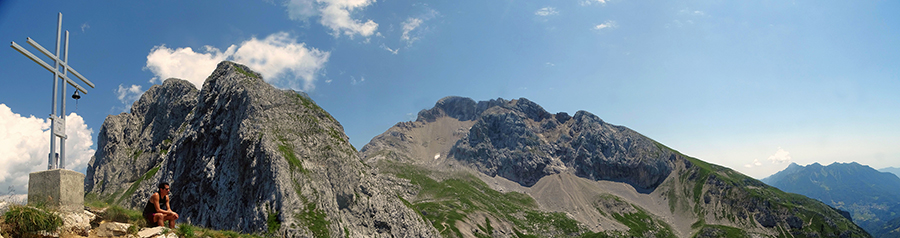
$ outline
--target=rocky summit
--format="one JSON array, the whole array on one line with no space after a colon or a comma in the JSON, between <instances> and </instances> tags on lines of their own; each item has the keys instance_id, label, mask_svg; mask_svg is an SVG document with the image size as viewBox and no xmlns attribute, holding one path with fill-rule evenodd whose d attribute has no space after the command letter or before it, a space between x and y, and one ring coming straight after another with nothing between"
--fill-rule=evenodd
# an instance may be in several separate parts
<instances>
[{"instance_id":1,"label":"rocky summit","mask_svg":"<svg viewBox=\"0 0 900 238\"><path fill-rule=\"evenodd\" d=\"M376 173L362 161L344 133L341 125L306 95L295 91L277 89L264 81L261 76L245 66L230 62L221 62L199 91L186 81L178 79L168 79L161 85L154 85L133 105L130 113L109 116L102 126L98 138L98 149L86 172L85 187L88 196L134 209L142 209L159 182L169 182L171 186L171 205L180 215L180 222L216 229L268 234L280 237L436 237L437 231L416 212L397 199L399 187L410 186L407 181Z\"/></svg>"},{"instance_id":2,"label":"rocky summit","mask_svg":"<svg viewBox=\"0 0 900 238\"><path fill-rule=\"evenodd\" d=\"M368 163L384 172L408 179L415 185L413 192L400 194L446 237L753 237L870 237L867 233L842 215L840 211L818 201L799 195L786 193L730 169L687 156L623 126L609 124L589 112L579 111L574 114L548 112L537 104L525 98L510 100L500 99L478 102L464 97L447 97L438 101L433 108L420 111L416 121L401 122L371 140L360 152Z\"/></svg>"}]
</instances>

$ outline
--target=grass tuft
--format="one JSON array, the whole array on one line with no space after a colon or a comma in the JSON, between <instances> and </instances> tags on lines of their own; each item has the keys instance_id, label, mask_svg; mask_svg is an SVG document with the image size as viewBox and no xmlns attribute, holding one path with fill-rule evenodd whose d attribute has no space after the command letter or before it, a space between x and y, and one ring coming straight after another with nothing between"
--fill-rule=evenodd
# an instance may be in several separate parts
<instances>
[{"instance_id":1,"label":"grass tuft","mask_svg":"<svg viewBox=\"0 0 900 238\"><path fill-rule=\"evenodd\" d=\"M39 231L56 231L63 223L62 218L55 214L47 211L41 207L24 206L14 205L9 207L9 210L5 213L3 218L5 226L4 232L8 232L13 237L28 237Z\"/></svg>"}]
</instances>

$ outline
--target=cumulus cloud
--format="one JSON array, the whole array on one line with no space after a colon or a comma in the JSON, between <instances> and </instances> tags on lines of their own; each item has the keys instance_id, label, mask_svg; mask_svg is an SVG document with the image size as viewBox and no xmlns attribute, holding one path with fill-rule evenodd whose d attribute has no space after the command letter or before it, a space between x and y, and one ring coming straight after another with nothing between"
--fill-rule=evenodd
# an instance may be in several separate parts
<instances>
[{"instance_id":1,"label":"cumulus cloud","mask_svg":"<svg viewBox=\"0 0 900 238\"><path fill-rule=\"evenodd\" d=\"M128 87L124 87L122 83L117 88L116 93L118 100L122 103L125 110L130 109L133 103L138 100L143 93L142 86L138 85L132 85Z\"/></svg>"},{"instance_id":2,"label":"cumulus cloud","mask_svg":"<svg viewBox=\"0 0 900 238\"><path fill-rule=\"evenodd\" d=\"M304 43L299 43L287 33L279 32L262 39L253 38L243 42L239 45L231 45L224 52L212 46L205 46L203 52L195 52L189 47L173 49L168 48L164 45L153 48L147 58L147 64L145 68L150 70L155 76L150 82L160 82L164 79L172 77L185 79L199 88L215 68L218 63L225 60L230 60L246 65L252 69L260 72L266 81L278 87L307 91L313 90L317 72L322 69L330 56L330 52L323 51L313 48L307 48Z\"/></svg>"},{"instance_id":3,"label":"cumulus cloud","mask_svg":"<svg viewBox=\"0 0 900 238\"><path fill-rule=\"evenodd\" d=\"M593 29L599 31L605 29L609 29L616 28L617 26L616 22L611 20L607 20L607 21L601 24L596 25Z\"/></svg>"},{"instance_id":4,"label":"cumulus cloud","mask_svg":"<svg viewBox=\"0 0 900 238\"><path fill-rule=\"evenodd\" d=\"M195 52L191 47L172 49L163 45L153 47L147 57L147 61L145 69L148 69L156 76L149 81L152 83L162 83L165 79L172 78L180 78L189 81L199 88L215 68L218 63L227 59L229 55L233 54L235 46L229 47L226 52L222 52L218 49L211 46L205 46L201 52Z\"/></svg>"},{"instance_id":5,"label":"cumulus cloud","mask_svg":"<svg viewBox=\"0 0 900 238\"><path fill-rule=\"evenodd\" d=\"M774 155L768 157L768 160L772 162L773 164L778 163L788 163L791 161L791 157L789 152L784 150L783 149L779 147L777 151L776 151Z\"/></svg>"},{"instance_id":6,"label":"cumulus cloud","mask_svg":"<svg viewBox=\"0 0 900 238\"><path fill-rule=\"evenodd\" d=\"M88 29L90 28L90 24L89 26L88 23L83 23L80 28L81 28L81 31L84 32Z\"/></svg>"},{"instance_id":7,"label":"cumulus cloud","mask_svg":"<svg viewBox=\"0 0 900 238\"><path fill-rule=\"evenodd\" d=\"M791 162L791 157L789 152L784 150L783 149L779 147L777 150L773 155L768 157L767 160L771 161L773 165L774 164L778 164L787 163ZM757 167L762 165L761 161L758 159L754 159L752 163L746 164L745 163L744 167L749 168Z\"/></svg>"},{"instance_id":8,"label":"cumulus cloud","mask_svg":"<svg viewBox=\"0 0 900 238\"><path fill-rule=\"evenodd\" d=\"M50 134L50 119L37 118L33 116L25 117L15 113L5 104L0 104L0 189L9 189L18 194L27 194L28 174L37 171L46 170L48 161ZM66 119L66 129L68 138L66 144L65 168L77 171L84 171L95 150L91 149L93 145L92 135L92 129L88 128L81 116L71 112Z\"/></svg>"},{"instance_id":9,"label":"cumulus cloud","mask_svg":"<svg viewBox=\"0 0 900 238\"><path fill-rule=\"evenodd\" d=\"M300 20L304 21L312 17L319 16L319 22L324 26L330 28L333 32L333 34L336 38L342 34L351 37L358 34L364 37L369 37L377 31L378 24L371 20L363 21L355 19L351 16L352 12L363 9L372 4L376 0L290 0L285 2L289 17L294 20Z\"/></svg>"},{"instance_id":10,"label":"cumulus cloud","mask_svg":"<svg viewBox=\"0 0 900 238\"><path fill-rule=\"evenodd\" d=\"M540 9L535 12L535 15L540 16L545 16L558 15L558 11L553 7L545 7Z\"/></svg>"},{"instance_id":11,"label":"cumulus cloud","mask_svg":"<svg viewBox=\"0 0 900 238\"><path fill-rule=\"evenodd\" d=\"M233 55L233 60L260 72L266 81L278 85L297 90L309 91L313 90L317 72L323 68L331 53L312 48L306 48L305 43L299 43L287 33L281 32L269 36L261 40L254 38L241 44Z\"/></svg>"}]
</instances>

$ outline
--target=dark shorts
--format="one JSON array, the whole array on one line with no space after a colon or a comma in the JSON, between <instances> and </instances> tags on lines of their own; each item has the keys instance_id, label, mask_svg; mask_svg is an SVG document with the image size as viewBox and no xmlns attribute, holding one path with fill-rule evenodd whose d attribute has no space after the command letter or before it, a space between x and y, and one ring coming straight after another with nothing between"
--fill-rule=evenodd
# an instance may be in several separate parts
<instances>
[{"instance_id":1,"label":"dark shorts","mask_svg":"<svg viewBox=\"0 0 900 238\"><path fill-rule=\"evenodd\" d=\"M144 218L145 218L147 223L147 227L156 227L157 225L157 223L155 222L153 222L153 214L155 213L147 213L143 214Z\"/></svg>"}]
</instances>

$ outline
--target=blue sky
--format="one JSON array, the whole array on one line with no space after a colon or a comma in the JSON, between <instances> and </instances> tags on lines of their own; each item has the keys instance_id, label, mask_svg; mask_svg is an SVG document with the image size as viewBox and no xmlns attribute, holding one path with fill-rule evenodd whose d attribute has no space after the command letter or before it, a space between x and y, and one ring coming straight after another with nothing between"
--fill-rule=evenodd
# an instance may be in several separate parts
<instances>
[{"instance_id":1,"label":"blue sky","mask_svg":"<svg viewBox=\"0 0 900 238\"><path fill-rule=\"evenodd\" d=\"M15 41L34 53L38 52L24 41L28 36L53 52L58 11L63 13L63 29L70 32L69 64L97 85L79 100L77 109L68 94L70 162L67 168L83 171L96 146L96 137L106 116L125 112L143 91L169 77L185 78L199 85L221 59L241 62L260 72L276 87L306 91L316 102L340 121L357 149L399 121L414 120L417 111L431 107L440 98L452 95L470 97L476 100L528 98L552 112L590 111L610 123L623 125L689 155L761 178L785 168L791 161L800 164L858 161L876 168L900 165L900 14L900 1L646 1L618 0L514 1L299 0L285 1L30 1L4 0L0 2L0 37L5 42ZM46 118L50 110L51 74L11 48L0 50L0 138L0 185L22 193L28 172L46 169L49 135Z\"/></svg>"}]
</instances>

